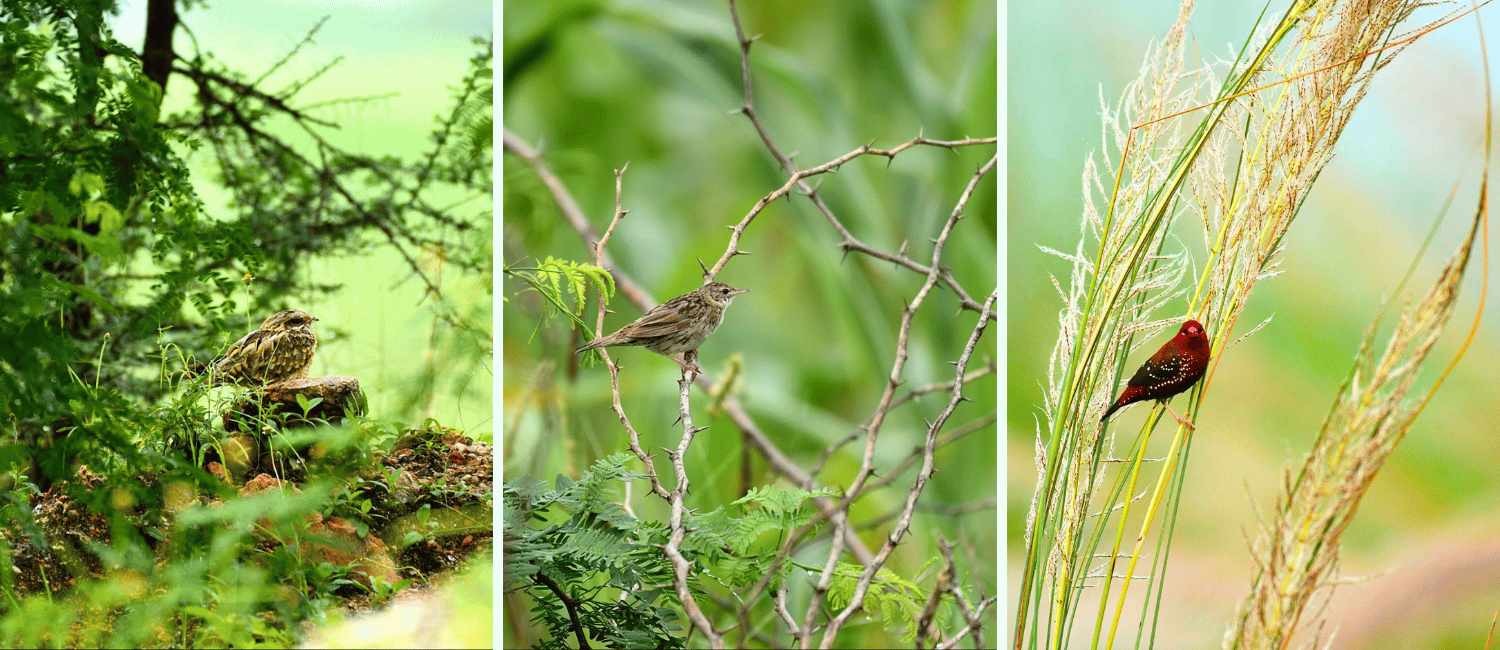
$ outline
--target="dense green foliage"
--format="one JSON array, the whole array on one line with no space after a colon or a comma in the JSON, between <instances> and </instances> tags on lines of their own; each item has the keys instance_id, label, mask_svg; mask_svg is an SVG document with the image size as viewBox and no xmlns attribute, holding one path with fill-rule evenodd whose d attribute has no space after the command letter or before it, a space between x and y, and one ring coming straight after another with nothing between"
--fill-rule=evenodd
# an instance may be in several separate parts
<instances>
[{"instance_id":1,"label":"dense green foliage","mask_svg":"<svg viewBox=\"0 0 1500 650\"><path fill-rule=\"evenodd\" d=\"M338 285L305 283L296 271L311 258L392 246L407 255L417 276L428 284L436 312L480 342L478 358L488 348L488 313L457 313L445 299L443 288L411 250L439 250L442 263L489 286L490 219L487 208L468 215L437 207L456 190L486 195L493 190L489 164L490 48L481 42L449 114L440 117L430 152L415 160L350 153L317 138L317 130L332 124L290 106L295 90L259 91L251 74L226 68L201 52L177 69L197 84L199 102L176 114L159 116L160 88L142 76L136 54L112 38L104 24L108 2L7 2L0 18L0 221L0 329L11 343L0 350L0 404L5 404L12 444L0 446L0 461L16 462L35 450L47 476L62 476L67 460L98 447L134 460L137 446L121 434L139 425L156 430L172 423L150 407L172 387L166 380L190 358L206 362L219 344L209 331L234 332L280 308L286 295L328 292ZM218 167L208 173L233 193L232 214L209 213L191 186L180 150L211 150ZM294 146L270 128L290 124L315 137L311 146Z\"/></svg>"},{"instance_id":2,"label":"dense green foliage","mask_svg":"<svg viewBox=\"0 0 1500 650\"><path fill-rule=\"evenodd\" d=\"M435 117L428 150L410 158L347 151L321 136L339 125L319 116L318 109L355 103L354 99L300 109L296 94L328 68L270 91L267 78L313 39L311 32L264 73L232 69L190 39L193 51L176 51L171 74L194 91L185 108L165 113L161 86L143 73L140 55L115 39L108 27L116 3L99 0L8 0L0 8L0 336L0 483L0 520L8 525L0 568L0 645L288 645L297 642L296 621L319 618L350 586L348 567L311 565L295 544L315 513L351 518L365 531L381 522L349 487L364 482L390 492L392 480L359 476L405 425L373 419L322 429L295 450L327 460L301 495L264 495L205 510L188 504L233 495L233 490L200 467L212 449L221 459L219 416L232 397L184 371L219 354L226 344L291 300L308 301L341 289L341 282L314 282L304 270L314 260L394 249L426 289L427 307L445 325L433 335L428 377L407 391L411 405L432 399L439 367L446 381L486 366L492 342L489 309L448 295L455 282L489 291L491 284L492 107L491 44L480 38L452 93L449 108ZM12 578L11 559L55 550L67 575L40 576L46 593L35 594ZM72 499L68 522L90 524L76 531L34 512L39 493L52 489L51 499ZM213 182L230 194L225 208L210 207L194 187Z\"/></svg>"},{"instance_id":3,"label":"dense green foliage","mask_svg":"<svg viewBox=\"0 0 1500 650\"><path fill-rule=\"evenodd\" d=\"M536 647L567 648L580 628L590 639L611 647L685 647L681 622L671 603L672 567L659 549L668 542L669 532L661 522L642 521L624 512L618 503L623 481L646 478L625 468L635 457L622 453L599 460L576 481L559 474L552 490L531 477L516 478L504 485L505 559L506 588L524 591L536 601L531 615L552 634ZM807 500L833 491L809 492L795 489L757 488L728 506L688 516L684 548L695 569L688 587L699 595L706 593L698 584L708 576L727 589L744 591L769 573L773 590L799 566L776 553L788 531L811 522L817 510ZM905 626L910 632L924 594L914 585L891 575L883 575L872 613L896 627ZM833 589L846 600L858 576L858 570L841 571Z\"/></svg>"}]
</instances>

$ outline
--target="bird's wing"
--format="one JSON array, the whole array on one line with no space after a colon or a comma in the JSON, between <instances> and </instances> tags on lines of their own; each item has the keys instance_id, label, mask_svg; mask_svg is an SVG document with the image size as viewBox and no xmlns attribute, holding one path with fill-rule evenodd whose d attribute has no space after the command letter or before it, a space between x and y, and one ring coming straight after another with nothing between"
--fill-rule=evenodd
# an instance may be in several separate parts
<instances>
[{"instance_id":1,"label":"bird's wing","mask_svg":"<svg viewBox=\"0 0 1500 650\"><path fill-rule=\"evenodd\" d=\"M241 374L247 369L261 365L268 356L265 352L274 346L276 340L282 332L257 329L247 334L231 346L213 365L218 372L228 374Z\"/></svg>"},{"instance_id":2,"label":"bird's wing","mask_svg":"<svg viewBox=\"0 0 1500 650\"><path fill-rule=\"evenodd\" d=\"M650 338L662 336L675 331L685 319L684 314L669 301L647 313L622 329L622 333L630 337L643 338Z\"/></svg>"},{"instance_id":3,"label":"bird's wing","mask_svg":"<svg viewBox=\"0 0 1500 650\"><path fill-rule=\"evenodd\" d=\"M1154 356L1140 367L1128 382L1128 386L1147 386L1161 383L1179 374L1180 358L1174 355L1160 355L1161 358Z\"/></svg>"}]
</instances>

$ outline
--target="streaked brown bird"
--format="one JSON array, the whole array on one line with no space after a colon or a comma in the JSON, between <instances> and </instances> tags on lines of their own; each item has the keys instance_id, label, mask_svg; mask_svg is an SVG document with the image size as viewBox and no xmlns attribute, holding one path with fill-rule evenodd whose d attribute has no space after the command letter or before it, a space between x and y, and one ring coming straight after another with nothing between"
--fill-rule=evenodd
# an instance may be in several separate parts
<instances>
[{"instance_id":1,"label":"streaked brown bird","mask_svg":"<svg viewBox=\"0 0 1500 650\"><path fill-rule=\"evenodd\" d=\"M266 319L258 329L249 333L230 346L224 355L210 364L212 383L269 384L306 376L316 349L316 338L312 331L312 323L319 320L299 310L283 310Z\"/></svg>"},{"instance_id":2,"label":"streaked brown bird","mask_svg":"<svg viewBox=\"0 0 1500 650\"><path fill-rule=\"evenodd\" d=\"M1131 403L1157 399L1179 423L1194 429L1192 422L1177 415L1167 403L1170 398L1188 389L1204 375L1211 357L1210 341L1201 324L1195 320L1188 320L1181 327L1177 335L1166 343L1138 369L1118 398L1101 418L1101 423L1117 410Z\"/></svg>"},{"instance_id":3,"label":"streaked brown bird","mask_svg":"<svg viewBox=\"0 0 1500 650\"><path fill-rule=\"evenodd\" d=\"M675 359L672 354L694 352L722 322L725 311L735 296L749 291L718 282L710 282L690 292L671 299L655 307L639 318L613 333L593 340L575 349L575 353L608 346L640 346L673 359L685 368L698 370L695 359L691 366Z\"/></svg>"}]
</instances>

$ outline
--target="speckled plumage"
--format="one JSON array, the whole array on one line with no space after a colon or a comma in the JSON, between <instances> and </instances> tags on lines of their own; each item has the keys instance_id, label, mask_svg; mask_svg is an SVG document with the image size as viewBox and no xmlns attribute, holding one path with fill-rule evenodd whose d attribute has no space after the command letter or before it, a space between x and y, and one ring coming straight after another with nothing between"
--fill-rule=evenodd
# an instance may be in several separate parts
<instances>
[{"instance_id":1,"label":"speckled plumage","mask_svg":"<svg viewBox=\"0 0 1500 650\"><path fill-rule=\"evenodd\" d=\"M285 310L272 315L256 330L249 333L230 346L223 356L213 362L210 367L214 383L269 384L306 376L316 349L316 339L310 325L318 319L298 310Z\"/></svg>"},{"instance_id":2,"label":"speckled plumage","mask_svg":"<svg viewBox=\"0 0 1500 650\"><path fill-rule=\"evenodd\" d=\"M1196 320L1190 320L1182 325L1177 335L1166 343L1142 365L1127 383L1126 387L1110 408L1106 410L1100 420L1104 421L1117 410L1131 403L1149 400L1159 400L1164 406L1170 398L1188 389L1205 374L1211 355L1211 346L1205 330ZM1192 426L1189 422L1172 412L1173 417L1180 422Z\"/></svg>"},{"instance_id":3,"label":"speckled plumage","mask_svg":"<svg viewBox=\"0 0 1500 650\"><path fill-rule=\"evenodd\" d=\"M617 346L643 346L652 351L670 358L672 354L695 351L722 322L725 311L735 296L749 291L718 282L710 282L693 291L673 298L650 310L644 315L613 333L593 340L575 349L575 353L602 347Z\"/></svg>"}]
</instances>

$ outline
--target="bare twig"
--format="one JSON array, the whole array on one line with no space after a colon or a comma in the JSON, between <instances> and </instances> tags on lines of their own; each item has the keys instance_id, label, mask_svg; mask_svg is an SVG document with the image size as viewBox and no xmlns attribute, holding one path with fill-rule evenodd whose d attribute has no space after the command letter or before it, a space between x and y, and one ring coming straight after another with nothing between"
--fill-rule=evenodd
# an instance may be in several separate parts
<instances>
[{"instance_id":1,"label":"bare twig","mask_svg":"<svg viewBox=\"0 0 1500 650\"><path fill-rule=\"evenodd\" d=\"M577 203L561 180L551 171L539 152L507 129L503 131L503 147L527 163L553 196L554 202L564 218L597 252L596 265L609 270L614 277L618 290L644 311L657 304L649 294L629 276L619 272L612 257L600 247L593 245L601 239Z\"/></svg>"},{"instance_id":2,"label":"bare twig","mask_svg":"<svg viewBox=\"0 0 1500 650\"><path fill-rule=\"evenodd\" d=\"M545 586L554 593L563 604L569 618L571 627L579 644L580 650L586 650L591 648L577 612L577 604L558 584L543 573L536 573L534 577L535 581Z\"/></svg>"},{"instance_id":3,"label":"bare twig","mask_svg":"<svg viewBox=\"0 0 1500 650\"><path fill-rule=\"evenodd\" d=\"M872 563L862 573L848 605L827 623L820 647L830 648L838 631L862 606L865 595L874 577L910 527L911 518L917 501L933 471L933 458L937 434L959 403L967 400L959 389L951 393L949 403L933 422L929 425L923 455L922 469L907 496L906 505L898 522ZM988 314L998 296L998 291L991 293L984 303L979 320L958 360L956 381L961 380L968 361L989 322ZM819 590L815 588L814 595L818 600L826 593L826 589ZM825 578L831 577L831 566L825 566ZM869 472L861 471L860 479L867 477ZM846 521L839 521L834 526L847 525ZM835 545L842 538L835 536ZM929 276L929 289L933 276ZM820 585L824 584L824 580L820 579Z\"/></svg>"},{"instance_id":4,"label":"bare twig","mask_svg":"<svg viewBox=\"0 0 1500 650\"><path fill-rule=\"evenodd\" d=\"M686 533L684 522L686 511L684 502L689 486L689 482L683 460L694 436L708 427L693 428L690 405L691 375L693 371L688 368L683 368L679 386L679 413L683 429L683 434L675 451L669 453L676 476L676 484L671 493L670 537L664 551L674 567L674 588L690 621L705 637L710 647L724 648L722 638L701 610L688 587L688 577L691 570L690 564L680 552L680 547Z\"/></svg>"},{"instance_id":5,"label":"bare twig","mask_svg":"<svg viewBox=\"0 0 1500 650\"><path fill-rule=\"evenodd\" d=\"M741 55L743 101L738 110L747 117L768 150L790 177L784 186L761 200L734 229L729 246L723 256L705 275L709 280L734 256L738 254L737 243L744 229L767 204L785 194L794 186L809 199L843 239L839 245L846 253L852 250L880 259L898 264L922 275L928 275L931 270L905 256L904 248L894 254L884 252L860 242L842 223L823 200L815 188L805 182L806 177L834 169L851 159L866 154L885 156L889 159L908 148L919 145L939 146L953 150L961 146L997 143L997 138L967 138L955 141L930 140L920 134L912 140L887 150L871 148L867 145L824 165L799 172L793 160L777 147L762 124L754 107L749 60L749 52L756 37L747 37L740 20L735 0L729 0L728 5ZM957 296L964 309L979 312L979 306L956 281L947 269L939 269L938 276Z\"/></svg>"},{"instance_id":6,"label":"bare twig","mask_svg":"<svg viewBox=\"0 0 1500 650\"><path fill-rule=\"evenodd\" d=\"M915 389L897 400L891 406L892 410L920 396L936 392L950 391L955 389L955 383L950 381L933 384ZM810 471L812 475L816 476L837 451L858 438L861 431L856 430L825 449L819 460ZM985 367L970 373L963 378L962 384L965 385L981 377L994 373L997 367L994 361L989 361Z\"/></svg>"},{"instance_id":7,"label":"bare twig","mask_svg":"<svg viewBox=\"0 0 1500 650\"><path fill-rule=\"evenodd\" d=\"M670 501L670 495L661 484L651 456L645 453L640 444L639 433L635 430L623 408L619 383L619 366L607 354L604 349L600 347L599 352L609 370L611 377L612 407L628 435L630 447L646 468L646 472L652 485L652 492L665 499ZM599 239L595 247L595 264L602 267L607 256L605 245L615 228L628 211L622 208L622 179L628 164L615 171L616 191L615 212L604 236ZM602 333L606 303L603 287L600 286L595 330ZM559 186L566 195L566 190L559 182Z\"/></svg>"},{"instance_id":8,"label":"bare twig","mask_svg":"<svg viewBox=\"0 0 1500 650\"><path fill-rule=\"evenodd\" d=\"M903 311L896 347L896 354L884 393L869 422L865 425L866 445L860 468L840 505L841 513L832 517L836 532L831 551L811 597L803 628L809 628L831 584L842 548L843 533L849 523L843 515L873 472L875 446L881 426L890 409L905 366L912 318L938 281L938 272L945 244L979 182L992 170L998 159L992 156L972 177L934 243L931 266L926 281ZM908 496L906 510L874 561L865 567L848 606L827 623L821 646L830 647L837 632L860 607L871 581L909 526L911 512L932 471L932 455L938 431L963 397L961 389L951 392L949 404L929 427L923 455L923 467ZM990 319L990 309L997 297L998 291L991 293L980 311L981 317L957 363L956 385L962 383L970 355Z\"/></svg>"}]
</instances>

